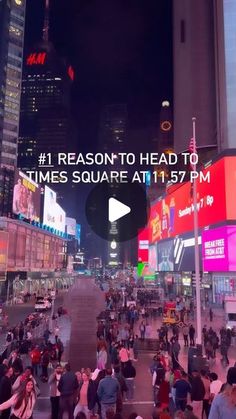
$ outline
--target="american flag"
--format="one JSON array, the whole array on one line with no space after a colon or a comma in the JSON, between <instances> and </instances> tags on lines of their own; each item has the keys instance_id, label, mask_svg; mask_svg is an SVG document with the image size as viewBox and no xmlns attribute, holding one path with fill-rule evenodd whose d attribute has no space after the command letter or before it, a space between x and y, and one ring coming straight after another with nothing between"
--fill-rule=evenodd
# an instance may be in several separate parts
<instances>
[{"instance_id":1,"label":"american flag","mask_svg":"<svg viewBox=\"0 0 236 419\"><path fill-rule=\"evenodd\" d=\"M192 153L197 153L196 144L196 140L195 138L191 138L190 140L189 147L189 151L192 155ZM193 170L196 170L193 164L190 163L191 169L191 170L195 171Z\"/></svg>"}]
</instances>

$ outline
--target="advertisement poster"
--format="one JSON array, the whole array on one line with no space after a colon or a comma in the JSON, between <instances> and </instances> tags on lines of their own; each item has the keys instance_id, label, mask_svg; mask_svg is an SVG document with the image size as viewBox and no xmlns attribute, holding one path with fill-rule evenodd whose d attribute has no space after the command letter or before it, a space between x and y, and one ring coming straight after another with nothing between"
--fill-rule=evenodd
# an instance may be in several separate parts
<instances>
[{"instance_id":1,"label":"advertisement poster","mask_svg":"<svg viewBox=\"0 0 236 419\"><path fill-rule=\"evenodd\" d=\"M187 272L191 271L195 269L195 240L192 233L188 234L185 234L174 239L174 271L179 272ZM199 252L199 265L201 271L202 269L202 256L201 258L202 252L201 238L200 234L198 238Z\"/></svg>"},{"instance_id":2,"label":"advertisement poster","mask_svg":"<svg viewBox=\"0 0 236 419\"><path fill-rule=\"evenodd\" d=\"M172 272L174 271L174 240L169 240L158 243L157 248L158 267L158 271L161 272L165 271Z\"/></svg>"},{"instance_id":3,"label":"advertisement poster","mask_svg":"<svg viewBox=\"0 0 236 419\"><path fill-rule=\"evenodd\" d=\"M13 191L13 205L12 210L14 214L19 215L31 221L40 222L40 187L32 180L28 177L22 172L17 169L16 168L15 175Z\"/></svg>"},{"instance_id":4,"label":"advertisement poster","mask_svg":"<svg viewBox=\"0 0 236 419\"><path fill-rule=\"evenodd\" d=\"M219 228L203 231L202 238L202 252L204 271L210 271L221 272L236 271L236 226L224 226Z\"/></svg>"},{"instance_id":5,"label":"advertisement poster","mask_svg":"<svg viewBox=\"0 0 236 419\"><path fill-rule=\"evenodd\" d=\"M138 235L138 261L147 262L148 262L149 258L149 236L148 229L144 229L140 231Z\"/></svg>"},{"instance_id":6,"label":"advertisement poster","mask_svg":"<svg viewBox=\"0 0 236 419\"><path fill-rule=\"evenodd\" d=\"M169 195L154 204L151 208L149 223L149 235L150 243L169 238L188 232L193 231L194 227L193 220L193 209L194 211L192 184L189 182L179 186L179 188ZM211 182L198 183L197 188L197 197L198 219L200 228L226 219L226 206L227 202L226 197L225 176L224 165L225 159L222 159L211 166L209 169L211 177ZM235 210L235 219L236 217L236 208Z\"/></svg>"},{"instance_id":7,"label":"advertisement poster","mask_svg":"<svg viewBox=\"0 0 236 419\"><path fill-rule=\"evenodd\" d=\"M156 244L149 247L149 255L148 266L150 271L155 272L157 271L157 263L158 265L157 256L157 246Z\"/></svg>"},{"instance_id":8,"label":"advertisement poster","mask_svg":"<svg viewBox=\"0 0 236 419\"><path fill-rule=\"evenodd\" d=\"M72 236L76 236L76 219L70 217L66 217L66 233Z\"/></svg>"},{"instance_id":9,"label":"advertisement poster","mask_svg":"<svg viewBox=\"0 0 236 419\"><path fill-rule=\"evenodd\" d=\"M76 238L78 242L79 247L80 246L81 236L81 224L76 224L76 235L75 239Z\"/></svg>"},{"instance_id":10,"label":"advertisement poster","mask_svg":"<svg viewBox=\"0 0 236 419\"><path fill-rule=\"evenodd\" d=\"M47 226L64 233L65 231L66 217L66 213L56 201L56 192L49 188L50 187L45 186L44 193L44 201L43 220L43 224L47 225Z\"/></svg>"}]
</instances>

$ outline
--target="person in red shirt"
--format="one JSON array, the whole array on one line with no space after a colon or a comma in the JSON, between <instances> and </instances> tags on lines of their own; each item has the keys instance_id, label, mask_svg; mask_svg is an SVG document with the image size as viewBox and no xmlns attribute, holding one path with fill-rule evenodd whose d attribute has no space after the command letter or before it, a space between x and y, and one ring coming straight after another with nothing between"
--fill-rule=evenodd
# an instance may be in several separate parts
<instances>
[{"instance_id":1,"label":"person in red shirt","mask_svg":"<svg viewBox=\"0 0 236 419\"><path fill-rule=\"evenodd\" d=\"M41 360L41 353L38 346L37 346L30 352L30 356L32 361L33 375L37 376L38 374L38 368L40 364Z\"/></svg>"},{"instance_id":2,"label":"person in red shirt","mask_svg":"<svg viewBox=\"0 0 236 419\"><path fill-rule=\"evenodd\" d=\"M168 383L165 379L161 381L158 394L158 401L159 401L161 406L159 406L163 409L169 406L169 402L170 386L169 381Z\"/></svg>"}]
</instances>

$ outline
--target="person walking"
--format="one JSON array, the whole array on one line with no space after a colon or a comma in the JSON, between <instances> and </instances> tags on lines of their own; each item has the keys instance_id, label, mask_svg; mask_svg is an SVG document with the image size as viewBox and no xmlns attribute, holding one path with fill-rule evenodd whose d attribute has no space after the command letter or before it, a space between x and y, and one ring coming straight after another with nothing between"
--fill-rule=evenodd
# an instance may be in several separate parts
<instances>
[{"instance_id":1,"label":"person walking","mask_svg":"<svg viewBox=\"0 0 236 419\"><path fill-rule=\"evenodd\" d=\"M60 392L58 389L58 385L62 375L63 371L63 369L59 363L55 368L54 372L49 376L48 384L49 382L49 388L51 407L51 419L58 419L59 412Z\"/></svg>"},{"instance_id":2,"label":"person walking","mask_svg":"<svg viewBox=\"0 0 236 419\"><path fill-rule=\"evenodd\" d=\"M134 398L134 380L136 376L136 370L132 363L130 359L125 365L122 372L123 372L123 376L124 376L127 388L126 396L129 401L133 400Z\"/></svg>"},{"instance_id":3,"label":"person walking","mask_svg":"<svg viewBox=\"0 0 236 419\"><path fill-rule=\"evenodd\" d=\"M57 340L57 355L58 353L57 357L59 365L61 363L61 359L64 351L64 347L63 343L59 337Z\"/></svg>"},{"instance_id":4,"label":"person walking","mask_svg":"<svg viewBox=\"0 0 236 419\"><path fill-rule=\"evenodd\" d=\"M112 371L109 367L106 371L106 376L100 381L98 386L97 395L101 405L101 419L106 419L106 413L108 409L112 408L115 413L116 409L116 403L118 394L120 390L120 387L118 381L114 378L112 376Z\"/></svg>"},{"instance_id":5,"label":"person walking","mask_svg":"<svg viewBox=\"0 0 236 419\"><path fill-rule=\"evenodd\" d=\"M140 334L141 340L144 340L145 338L146 327L144 321L142 321L139 327Z\"/></svg>"},{"instance_id":6,"label":"person walking","mask_svg":"<svg viewBox=\"0 0 236 419\"><path fill-rule=\"evenodd\" d=\"M78 397L77 404L74 411L74 418L76 419L78 414L81 412L85 413L86 419L90 419L90 413L94 407L96 403L96 387L94 381L91 380L91 375L90 371L86 370L86 371L82 373L82 382L79 387Z\"/></svg>"},{"instance_id":7,"label":"person walking","mask_svg":"<svg viewBox=\"0 0 236 419\"><path fill-rule=\"evenodd\" d=\"M187 347L189 346L189 339L188 341L189 333L189 327L188 325L184 325L182 330L184 341L184 346Z\"/></svg>"},{"instance_id":8,"label":"person walking","mask_svg":"<svg viewBox=\"0 0 236 419\"><path fill-rule=\"evenodd\" d=\"M210 409L210 379L209 379L205 370L201 370L201 379L204 385L205 391L204 399L203 400L203 404L202 417L204 417L204 412L206 416L206 418L208 418Z\"/></svg>"},{"instance_id":9,"label":"person walking","mask_svg":"<svg viewBox=\"0 0 236 419\"><path fill-rule=\"evenodd\" d=\"M196 418L201 418L203 407L203 400L205 396L205 388L202 380L198 371L194 371L192 372L191 393L191 404L193 409L193 413L198 417Z\"/></svg>"},{"instance_id":10,"label":"person walking","mask_svg":"<svg viewBox=\"0 0 236 419\"><path fill-rule=\"evenodd\" d=\"M189 334L190 342L190 346L195 346L195 329L192 324L191 324L189 328Z\"/></svg>"},{"instance_id":11,"label":"person walking","mask_svg":"<svg viewBox=\"0 0 236 419\"><path fill-rule=\"evenodd\" d=\"M175 399L176 409L178 410L185 411L185 410L187 403L188 394L192 393L191 392L191 387L188 381L188 377L186 373L182 371L180 379L177 379L173 386L175 390Z\"/></svg>"},{"instance_id":12,"label":"person walking","mask_svg":"<svg viewBox=\"0 0 236 419\"><path fill-rule=\"evenodd\" d=\"M33 374L35 376L37 376L39 371L38 371L41 360L41 353L38 346L35 346L30 353L31 360L32 364Z\"/></svg>"},{"instance_id":13,"label":"person walking","mask_svg":"<svg viewBox=\"0 0 236 419\"><path fill-rule=\"evenodd\" d=\"M63 374L62 375L58 384L58 391L60 392L59 413L59 419L63 419L63 415L65 412L68 413L69 419L73 419L74 403L74 395L79 386L77 378L74 372L71 371L71 368L69 363L68 362L65 366L65 373Z\"/></svg>"},{"instance_id":14,"label":"person walking","mask_svg":"<svg viewBox=\"0 0 236 419\"><path fill-rule=\"evenodd\" d=\"M214 321L213 320L213 312L212 308L210 308L209 313L210 322Z\"/></svg>"},{"instance_id":15,"label":"person walking","mask_svg":"<svg viewBox=\"0 0 236 419\"><path fill-rule=\"evenodd\" d=\"M12 383L13 369L14 368L5 366L5 372L3 378L1 379L0 386L0 404L6 402L7 400L11 398L12 392ZM4 410L1 415L1 419L9 419L10 415L10 408L7 408L9 409Z\"/></svg>"},{"instance_id":16,"label":"person walking","mask_svg":"<svg viewBox=\"0 0 236 419\"><path fill-rule=\"evenodd\" d=\"M18 392L9 399L0 405L0 412L5 410L11 408L11 417L15 419L33 419L33 411L35 404L37 398L33 381L30 378L23 383Z\"/></svg>"},{"instance_id":17,"label":"person walking","mask_svg":"<svg viewBox=\"0 0 236 419\"><path fill-rule=\"evenodd\" d=\"M102 346L97 355L97 368L100 370L102 370L106 368L107 360L107 354L106 347L104 346Z\"/></svg>"},{"instance_id":18,"label":"person walking","mask_svg":"<svg viewBox=\"0 0 236 419\"><path fill-rule=\"evenodd\" d=\"M235 419L236 417L236 368L232 367L228 369L227 378L227 382L222 392L214 397L210 410L209 419L221 419L225 418L230 419Z\"/></svg>"},{"instance_id":19,"label":"person walking","mask_svg":"<svg viewBox=\"0 0 236 419\"><path fill-rule=\"evenodd\" d=\"M42 354L41 360L42 372L42 377L41 375L42 381L47 382L48 380L48 366L50 361L50 357L49 350L46 348L45 348Z\"/></svg>"}]
</instances>

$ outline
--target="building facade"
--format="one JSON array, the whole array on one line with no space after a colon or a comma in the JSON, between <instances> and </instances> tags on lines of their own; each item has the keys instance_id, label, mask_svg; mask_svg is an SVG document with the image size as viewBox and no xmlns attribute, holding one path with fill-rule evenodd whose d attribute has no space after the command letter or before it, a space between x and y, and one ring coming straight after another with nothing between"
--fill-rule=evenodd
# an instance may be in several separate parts
<instances>
[{"instance_id":1,"label":"building facade","mask_svg":"<svg viewBox=\"0 0 236 419\"><path fill-rule=\"evenodd\" d=\"M12 191L13 175L17 160L17 144L19 129L20 101L22 71L25 15L25 0L3 0L0 4L0 19L1 23L0 44L0 214L7 214L10 210L10 204Z\"/></svg>"},{"instance_id":2,"label":"building facade","mask_svg":"<svg viewBox=\"0 0 236 419\"><path fill-rule=\"evenodd\" d=\"M174 148L177 153L187 150L192 133L192 117L197 117L197 142L198 146L217 145L217 127L216 104L216 87L215 64L214 37L214 1L210 0L173 0L173 43L174 65Z\"/></svg>"}]
</instances>

